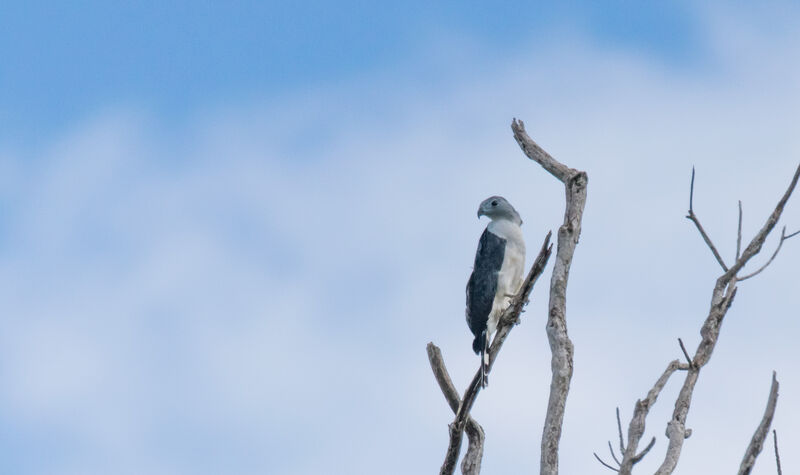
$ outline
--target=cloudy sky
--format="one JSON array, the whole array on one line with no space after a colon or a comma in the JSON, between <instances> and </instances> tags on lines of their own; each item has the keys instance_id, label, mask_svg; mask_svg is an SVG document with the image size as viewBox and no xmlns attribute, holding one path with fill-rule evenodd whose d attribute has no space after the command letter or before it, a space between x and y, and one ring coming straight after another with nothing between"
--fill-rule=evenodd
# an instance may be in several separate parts
<instances>
[{"instance_id":1,"label":"cloudy sky","mask_svg":"<svg viewBox=\"0 0 800 475\"><path fill-rule=\"evenodd\" d=\"M530 135L555 157L589 174L588 203L568 293L568 328L575 344L575 369L562 439L561 466L564 474L604 472L591 455L616 437L614 407L626 418L672 359L679 358L678 336L695 349L719 267L685 216L691 167L696 166L695 210L727 260L735 253L736 201L743 200L745 239L754 235L783 192L800 158L800 9L785 2L763 2L756 8L684 1L633 8L626 2L576 2L554 8L546 2L406 2L391 5L365 2L140 2L125 5L11 1L0 6L0 460L4 474L282 474L433 473L443 460L451 414L429 370L424 345L438 343L458 388L464 388L478 365L463 316L464 290L483 223L474 218L478 202L492 194L504 194L521 212L530 255L563 217L563 187L520 152L508 128L513 117L524 119ZM797 282L800 242L788 242L768 271L742 284L710 364L702 372L688 421L694 435L686 441L678 473L734 472L765 407L772 369L782 384L776 419L785 472L800 466L800 411ZM544 331L549 267L519 327L511 334L473 414L486 430L485 473L535 473L549 384L549 352ZM652 472L664 456L666 426L680 382L678 374L667 387L648 420L647 435L658 439L640 472ZM800 203L791 202L783 218L790 231L800 229ZM754 473L775 474L770 442Z\"/></svg>"}]
</instances>

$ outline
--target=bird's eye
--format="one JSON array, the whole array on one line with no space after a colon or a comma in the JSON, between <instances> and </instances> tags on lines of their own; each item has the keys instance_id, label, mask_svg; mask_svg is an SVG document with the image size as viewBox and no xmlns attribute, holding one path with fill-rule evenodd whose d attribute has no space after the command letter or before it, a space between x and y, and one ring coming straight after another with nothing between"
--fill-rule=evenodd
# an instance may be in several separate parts
<instances>
[{"instance_id":1,"label":"bird's eye","mask_svg":"<svg viewBox=\"0 0 800 475\"><path fill-rule=\"evenodd\" d=\"M491 206L497 206L498 202L496 200L491 202Z\"/></svg>"}]
</instances>

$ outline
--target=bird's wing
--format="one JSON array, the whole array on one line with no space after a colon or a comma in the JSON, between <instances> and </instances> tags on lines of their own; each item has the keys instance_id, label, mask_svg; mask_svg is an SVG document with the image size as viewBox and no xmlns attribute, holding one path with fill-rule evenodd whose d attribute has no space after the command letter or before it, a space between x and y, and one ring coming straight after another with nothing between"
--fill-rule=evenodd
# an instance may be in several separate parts
<instances>
[{"instance_id":1,"label":"bird's wing","mask_svg":"<svg viewBox=\"0 0 800 475\"><path fill-rule=\"evenodd\" d=\"M470 329L476 337L486 329L488 317L491 311L498 285L498 275L504 259L506 240L494 234L486 229L481 236L476 254L473 271L467 284L466 293L466 319Z\"/></svg>"}]
</instances>

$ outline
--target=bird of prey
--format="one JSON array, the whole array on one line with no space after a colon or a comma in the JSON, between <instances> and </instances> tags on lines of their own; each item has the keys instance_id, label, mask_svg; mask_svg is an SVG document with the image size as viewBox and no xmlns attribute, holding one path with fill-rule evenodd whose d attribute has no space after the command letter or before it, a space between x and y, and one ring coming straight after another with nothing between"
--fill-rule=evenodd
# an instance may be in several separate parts
<instances>
[{"instance_id":1,"label":"bird of prey","mask_svg":"<svg viewBox=\"0 0 800 475\"><path fill-rule=\"evenodd\" d=\"M496 330L499 318L519 289L522 283L525 257L525 245L521 228L522 221L518 213L506 199L500 196L492 196L483 201L478 208L478 218L485 215L491 219L480 238L475 258L473 270L466 287L466 319L469 327L475 337L472 346L475 353L481 355L481 387L486 387L488 383L488 350L492 335Z\"/></svg>"}]
</instances>

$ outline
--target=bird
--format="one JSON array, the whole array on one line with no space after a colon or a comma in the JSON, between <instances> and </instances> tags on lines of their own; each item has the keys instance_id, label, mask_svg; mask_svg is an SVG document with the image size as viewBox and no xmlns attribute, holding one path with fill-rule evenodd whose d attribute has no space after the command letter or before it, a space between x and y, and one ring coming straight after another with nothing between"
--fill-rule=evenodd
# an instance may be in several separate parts
<instances>
[{"instance_id":1,"label":"bird","mask_svg":"<svg viewBox=\"0 0 800 475\"><path fill-rule=\"evenodd\" d=\"M518 291L522 284L525 256L525 245L521 226L523 222L515 208L502 196L492 196L482 201L477 211L478 218L485 216L491 219L481 235L475 257L474 266L466 287L466 318L469 328L474 336L473 351L481 356L481 377L480 384L484 389L488 384L488 350L491 339L497 328L499 317L509 304L511 299Z\"/></svg>"}]
</instances>

